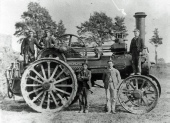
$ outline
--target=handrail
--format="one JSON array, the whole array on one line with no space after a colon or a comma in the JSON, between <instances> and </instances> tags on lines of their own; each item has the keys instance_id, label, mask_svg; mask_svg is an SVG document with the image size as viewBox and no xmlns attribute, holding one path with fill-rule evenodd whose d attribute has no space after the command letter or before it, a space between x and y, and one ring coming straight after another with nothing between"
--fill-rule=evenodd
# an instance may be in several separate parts
<instances>
[{"instance_id":1,"label":"handrail","mask_svg":"<svg viewBox=\"0 0 170 123\"><path fill-rule=\"evenodd\" d=\"M91 61L96 60L100 60L101 56L101 54L97 54L99 55L95 58L90 58L85 56L84 58L66 58L68 62L69 61L78 61L87 60Z\"/></svg>"}]
</instances>

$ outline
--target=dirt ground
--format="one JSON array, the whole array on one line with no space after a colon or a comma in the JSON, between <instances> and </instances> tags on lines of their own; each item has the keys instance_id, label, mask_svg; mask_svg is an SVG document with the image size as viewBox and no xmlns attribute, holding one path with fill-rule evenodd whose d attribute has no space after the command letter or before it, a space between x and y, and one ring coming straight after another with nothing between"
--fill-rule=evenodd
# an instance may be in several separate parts
<instances>
[{"instance_id":1,"label":"dirt ground","mask_svg":"<svg viewBox=\"0 0 170 123\"><path fill-rule=\"evenodd\" d=\"M137 115L126 112L119 104L116 106L117 112L117 114L106 114L104 111L105 98L104 89L98 88L93 88L94 93L91 95L90 100L90 106L89 113L87 114L82 113L78 113L78 103L76 103L71 106L63 111L56 113L52 114L48 114L38 113L34 111L26 104L22 98L16 97L16 100L5 98L0 100L0 123L85 123L138 123L170 123L170 80L170 67L164 66L163 66L159 68L154 68L152 69L152 73L156 75L159 78L162 90L162 93L157 105L151 112L141 115Z\"/></svg>"}]
</instances>

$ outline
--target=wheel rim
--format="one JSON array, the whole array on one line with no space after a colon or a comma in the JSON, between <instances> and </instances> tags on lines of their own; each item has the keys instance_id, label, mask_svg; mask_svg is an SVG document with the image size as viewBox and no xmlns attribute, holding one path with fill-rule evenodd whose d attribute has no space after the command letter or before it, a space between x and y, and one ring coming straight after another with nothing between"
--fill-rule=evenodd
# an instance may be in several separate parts
<instances>
[{"instance_id":1,"label":"wheel rim","mask_svg":"<svg viewBox=\"0 0 170 123\"><path fill-rule=\"evenodd\" d=\"M71 103L75 96L77 91L77 80L73 70L67 64L60 60L52 59L42 59L38 61L37 61L26 69L22 77L21 84L21 88L22 94L25 100L30 107L39 112L54 112L59 111L66 107Z\"/></svg>"},{"instance_id":2,"label":"wheel rim","mask_svg":"<svg viewBox=\"0 0 170 123\"><path fill-rule=\"evenodd\" d=\"M156 106L157 102L159 96L157 87L156 86L152 81L152 80L144 76L133 76L126 78L120 85L118 91L118 99L120 103L125 109L126 110L132 113L138 114L142 114L150 111Z\"/></svg>"},{"instance_id":3,"label":"wheel rim","mask_svg":"<svg viewBox=\"0 0 170 123\"><path fill-rule=\"evenodd\" d=\"M52 58L59 59L63 61L66 61L66 59L64 55L65 54L59 53L59 51L57 49L53 48L48 48L50 49L45 49L42 51L40 53L37 58L37 59L46 58Z\"/></svg>"},{"instance_id":4,"label":"wheel rim","mask_svg":"<svg viewBox=\"0 0 170 123\"><path fill-rule=\"evenodd\" d=\"M152 79L153 83L154 82L158 89L159 94L159 98L161 95L161 87L159 83L158 78L157 78L154 76L150 74L147 76Z\"/></svg>"}]
</instances>

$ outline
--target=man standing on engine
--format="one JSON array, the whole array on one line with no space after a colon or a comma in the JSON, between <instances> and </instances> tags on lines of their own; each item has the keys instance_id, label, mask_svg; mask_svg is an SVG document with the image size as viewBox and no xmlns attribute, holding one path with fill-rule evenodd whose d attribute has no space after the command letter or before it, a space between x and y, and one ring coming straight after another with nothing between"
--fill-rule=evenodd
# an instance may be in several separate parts
<instances>
[{"instance_id":1,"label":"man standing on engine","mask_svg":"<svg viewBox=\"0 0 170 123\"><path fill-rule=\"evenodd\" d=\"M56 43L57 45L55 38L51 36L51 31L50 30L46 30L45 32L45 36L40 42L40 44L44 46L44 48L51 48L55 47Z\"/></svg>"},{"instance_id":2,"label":"man standing on engine","mask_svg":"<svg viewBox=\"0 0 170 123\"><path fill-rule=\"evenodd\" d=\"M107 113L116 113L115 109L116 105L117 97L117 91L118 85L121 81L121 79L119 71L117 69L113 68L113 64L114 65L112 60L109 60L108 63L108 68L104 74L104 78L103 83L104 81L104 86L106 94L106 99Z\"/></svg>"},{"instance_id":3,"label":"man standing on engine","mask_svg":"<svg viewBox=\"0 0 170 123\"><path fill-rule=\"evenodd\" d=\"M82 64L83 68L78 75L78 80L80 89L79 92L79 99L80 111L78 112L82 113L85 112L83 113L88 113L89 107L89 93L93 91L89 90L91 89L91 72L92 71L88 70L88 64L86 63L84 63Z\"/></svg>"},{"instance_id":4,"label":"man standing on engine","mask_svg":"<svg viewBox=\"0 0 170 123\"><path fill-rule=\"evenodd\" d=\"M34 45L36 45L39 49L43 49L42 48L39 44L36 38L32 37L34 36L34 32L33 31L29 31L29 35L26 39L25 37L21 45L21 53L19 54L24 55L24 64L27 64L34 61L35 59L35 52Z\"/></svg>"},{"instance_id":5,"label":"man standing on engine","mask_svg":"<svg viewBox=\"0 0 170 123\"><path fill-rule=\"evenodd\" d=\"M143 39L139 37L140 31L137 29L135 29L134 32L135 37L132 39L130 46L130 52L132 55L132 61L133 73L131 75L137 74L140 75L141 73L141 64L140 55L141 55L144 48L144 44Z\"/></svg>"}]
</instances>

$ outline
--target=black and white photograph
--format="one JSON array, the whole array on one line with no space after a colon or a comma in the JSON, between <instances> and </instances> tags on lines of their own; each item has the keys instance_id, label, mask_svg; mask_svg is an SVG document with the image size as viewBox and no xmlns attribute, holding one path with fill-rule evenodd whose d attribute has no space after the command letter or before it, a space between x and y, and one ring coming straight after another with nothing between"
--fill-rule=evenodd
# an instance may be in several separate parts
<instances>
[{"instance_id":1,"label":"black and white photograph","mask_svg":"<svg viewBox=\"0 0 170 123\"><path fill-rule=\"evenodd\" d=\"M0 0L0 123L170 123L170 54L170 35L169 37L170 29L170 0Z\"/></svg>"}]
</instances>

